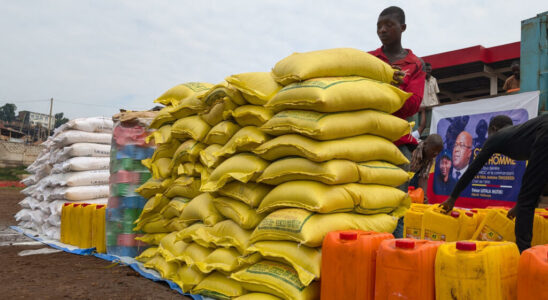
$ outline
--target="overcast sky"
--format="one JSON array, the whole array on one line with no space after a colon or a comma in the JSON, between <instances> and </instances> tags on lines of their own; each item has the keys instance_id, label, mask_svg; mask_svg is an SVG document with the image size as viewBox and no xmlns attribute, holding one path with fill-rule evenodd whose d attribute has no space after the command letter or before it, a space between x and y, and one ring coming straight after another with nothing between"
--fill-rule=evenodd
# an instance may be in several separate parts
<instances>
[{"instance_id":1,"label":"overcast sky","mask_svg":"<svg viewBox=\"0 0 548 300\"><path fill-rule=\"evenodd\" d=\"M111 116L121 108L138 110L153 107L152 101L170 87L187 81L220 82L228 75L256 71L269 71L277 61L292 53L339 47L352 47L370 51L381 45L376 35L376 22L379 12L391 5L399 5L406 13L407 30L403 36L403 46L422 56L478 45L489 47L520 41L520 21L532 17L548 9L547 0L521 1L481 1L477 0L361 1L236 0L226 1L160 1L70 0L62 1L0 0L0 104L15 103L19 109L49 113L49 98L54 97L53 113L63 112L70 118L89 116Z\"/></svg>"}]
</instances>

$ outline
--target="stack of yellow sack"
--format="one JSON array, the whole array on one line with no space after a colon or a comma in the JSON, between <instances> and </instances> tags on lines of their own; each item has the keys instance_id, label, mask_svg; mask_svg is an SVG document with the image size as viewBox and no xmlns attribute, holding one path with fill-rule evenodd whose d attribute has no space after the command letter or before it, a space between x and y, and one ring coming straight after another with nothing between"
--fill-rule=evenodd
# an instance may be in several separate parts
<instances>
[{"instance_id":1,"label":"stack of yellow sack","mask_svg":"<svg viewBox=\"0 0 548 300\"><path fill-rule=\"evenodd\" d=\"M406 194L395 188L409 179L408 174L396 166L408 162L392 142L411 131L407 121L389 115L401 107L409 95L389 84L394 71L383 62L362 51L351 49L334 49L293 55L279 62L273 70L273 77L284 86L264 107L275 112L274 116L259 128L264 132L275 136L252 151L268 163L256 181L273 187L257 207L258 214L268 214L258 225L251 236L247 255L261 254L261 261L232 274L231 278L238 280L248 292L264 292L285 299L315 299L318 295L322 242L325 235L332 230L355 229L391 232L396 228L397 217L402 216L408 203ZM260 167L266 163L260 160Z\"/></svg>"}]
</instances>

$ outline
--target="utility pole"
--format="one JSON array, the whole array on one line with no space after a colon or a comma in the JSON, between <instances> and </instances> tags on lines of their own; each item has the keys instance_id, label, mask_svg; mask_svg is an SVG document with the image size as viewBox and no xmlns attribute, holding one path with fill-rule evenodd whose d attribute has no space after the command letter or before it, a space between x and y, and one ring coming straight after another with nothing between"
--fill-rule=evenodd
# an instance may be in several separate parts
<instances>
[{"instance_id":1,"label":"utility pole","mask_svg":"<svg viewBox=\"0 0 548 300\"><path fill-rule=\"evenodd\" d=\"M50 101L50 109L49 113L48 128L48 137L50 136L50 132L52 125L51 127L52 117L52 110L53 102L53 98L51 98Z\"/></svg>"}]
</instances>

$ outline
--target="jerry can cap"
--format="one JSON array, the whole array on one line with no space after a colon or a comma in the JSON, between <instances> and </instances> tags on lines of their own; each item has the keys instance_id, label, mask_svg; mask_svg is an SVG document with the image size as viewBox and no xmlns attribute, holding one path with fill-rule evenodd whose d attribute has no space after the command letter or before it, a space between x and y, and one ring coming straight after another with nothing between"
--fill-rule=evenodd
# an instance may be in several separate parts
<instances>
[{"instance_id":1,"label":"jerry can cap","mask_svg":"<svg viewBox=\"0 0 548 300\"><path fill-rule=\"evenodd\" d=\"M416 189L415 188L414 186L408 186L408 191L412 191Z\"/></svg>"},{"instance_id":2,"label":"jerry can cap","mask_svg":"<svg viewBox=\"0 0 548 300\"><path fill-rule=\"evenodd\" d=\"M471 217L473 217L474 213L472 212L466 212L466 214L465 212L466 216Z\"/></svg>"},{"instance_id":3,"label":"jerry can cap","mask_svg":"<svg viewBox=\"0 0 548 300\"><path fill-rule=\"evenodd\" d=\"M471 209L470 211L474 213L478 213L478 210L476 209Z\"/></svg>"},{"instance_id":4,"label":"jerry can cap","mask_svg":"<svg viewBox=\"0 0 548 300\"><path fill-rule=\"evenodd\" d=\"M548 215L543 215L541 216L545 219L548 219Z\"/></svg>"},{"instance_id":5,"label":"jerry can cap","mask_svg":"<svg viewBox=\"0 0 548 300\"><path fill-rule=\"evenodd\" d=\"M103 205L96 205L96 209L99 209L105 207L104 203Z\"/></svg>"},{"instance_id":6,"label":"jerry can cap","mask_svg":"<svg viewBox=\"0 0 548 300\"><path fill-rule=\"evenodd\" d=\"M415 241L408 239L397 239L395 242L395 244L396 248L409 249L414 249L415 247Z\"/></svg>"},{"instance_id":7,"label":"jerry can cap","mask_svg":"<svg viewBox=\"0 0 548 300\"><path fill-rule=\"evenodd\" d=\"M450 215L451 217L458 218L460 215L461 214L457 211L452 211Z\"/></svg>"},{"instance_id":8,"label":"jerry can cap","mask_svg":"<svg viewBox=\"0 0 548 300\"><path fill-rule=\"evenodd\" d=\"M339 234L339 238L342 240L357 240L358 235L357 232L340 232Z\"/></svg>"},{"instance_id":9,"label":"jerry can cap","mask_svg":"<svg viewBox=\"0 0 548 300\"><path fill-rule=\"evenodd\" d=\"M476 251L477 247L475 242L459 241L460 242L456 242L456 248L457 250L468 251Z\"/></svg>"},{"instance_id":10,"label":"jerry can cap","mask_svg":"<svg viewBox=\"0 0 548 300\"><path fill-rule=\"evenodd\" d=\"M68 206L74 204L72 203L64 203L63 206Z\"/></svg>"}]
</instances>

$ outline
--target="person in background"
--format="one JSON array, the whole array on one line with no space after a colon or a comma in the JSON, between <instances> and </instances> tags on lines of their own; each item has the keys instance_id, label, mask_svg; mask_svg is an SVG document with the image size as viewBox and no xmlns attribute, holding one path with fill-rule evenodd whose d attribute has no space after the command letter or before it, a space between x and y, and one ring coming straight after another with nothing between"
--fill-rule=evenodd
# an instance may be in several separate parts
<instances>
[{"instance_id":1,"label":"person in background","mask_svg":"<svg viewBox=\"0 0 548 300\"><path fill-rule=\"evenodd\" d=\"M542 115L514 127L512 119L504 115L499 115L491 119L488 128L488 137L482 149L462 177L457 183L450 196L441 206L447 213L452 210L460 194L470 183L475 176L495 153L505 155L512 159L521 161L529 160L524 174L516 205L508 213L508 218L516 217L515 228L516 243L521 252L531 247L534 214L534 210L538 206L541 195L548 185L548 115Z\"/></svg>"},{"instance_id":2,"label":"person in background","mask_svg":"<svg viewBox=\"0 0 548 300\"><path fill-rule=\"evenodd\" d=\"M425 81L424 93L422 101L419 108L420 115L420 119L418 131L420 137L426 127L427 123L426 116L426 109L439 104L439 101L437 95L440 91L437 82L436 78L431 75L432 68L430 63L426 62L424 65L424 70L426 74Z\"/></svg>"},{"instance_id":3,"label":"person in background","mask_svg":"<svg viewBox=\"0 0 548 300\"><path fill-rule=\"evenodd\" d=\"M452 168L452 156L451 151L445 149L442 153L439 162L439 171L437 177L434 181L434 190L435 194L442 195L449 195L452 191L456 183L456 182L450 175Z\"/></svg>"},{"instance_id":4,"label":"person in background","mask_svg":"<svg viewBox=\"0 0 548 300\"><path fill-rule=\"evenodd\" d=\"M435 158L443 149L443 141L440 135L436 134L433 134L428 136L425 140L420 142L416 149L413 151L410 166L410 171L415 173L414 177L410 181L409 185L418 188L422 188L425 194L425 202L429 201L426 195L429 174L433 162Z\"/></svg>"},{"instance_id":5,"label":"person in background","mask_svg":"<svg viewBox=\"0 0 548 300\"><path fill-rule=\"evenodd\" d=\"M382 44L381 47L369 53L382 60L400 71L395 73L394 78L398 83L399 88L412 94L401 108L392 115L405 119L415 115L418 111L424 94L425 78L425 74L422 69L422 61L409 49L403 49L401 42L402 33L406 30L405 13L401 8L394 6L390 6L382 11L379 16L377 22L377 34ZM406 135L394 143L409 160L414 149L418 144L418 141L410 135ZM403 237L403 218L400 218L394 235L397 237ZM408 182L398 188L407 193ZM409 172L409 164L399 166Z\"/></svg>"},{"instance_id":6,"label":"person in background","mask_svg":"<svg viewBox=\"0 0 548 300\"><path fill-rule=\"evenodd\" d=\"M511 69L513 74L509 77L508 77L503 86L503 90L507 91L508 92L514 92L519 90L520 88L520 65L518 61L514 61L511 65Z\"/></svg>"},{"instance_id":7,"label":"person in background","mask_svg":"<svg viewBox=\"0 0 548 300\"><path fill-rule=\"evenodd\" d=\"M472 154L472 142L473 140L471 135L467 131L462 131L457 137L454 144L452 156L453 160L452 162L453 168L451 176L455 181L459 180L466 171L470 162Z\"/></svg>"}]
</instances>

